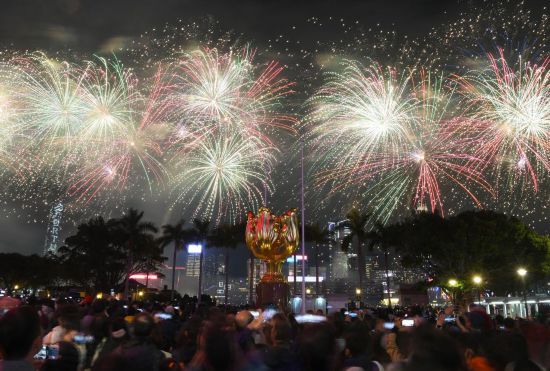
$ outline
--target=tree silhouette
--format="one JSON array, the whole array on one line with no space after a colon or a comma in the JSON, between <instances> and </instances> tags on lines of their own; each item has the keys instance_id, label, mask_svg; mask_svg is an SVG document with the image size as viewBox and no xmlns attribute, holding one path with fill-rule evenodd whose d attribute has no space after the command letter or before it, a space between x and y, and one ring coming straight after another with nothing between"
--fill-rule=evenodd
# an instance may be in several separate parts
<instances>
[{"instance_id":1,"label":"tree silhouette","mask_svg":"<svg viewBox=\"0 0 550 371\"><path fill-rule=\"evenodd\" d=\"M97 217L79 225L75 234L65 239L65 244L59 248L59 259L64 268L65 278L91 291L107 291L117 286L124 276L127 259L127 254L116 240L114 228L115 221L111 220L106 222L102 217Z\"/></svg>"},{"instance_id":2,"label":"tree silhouette","mask_svg":"<svg viewBox=\"0 0 550 371\"><path fill-rule=\"evenodd\" d=\"M389 251L391 247L389 244L385 243L388 239L386 235L387 231L384 227L384 225L377 221L371 231L366 234L369 240L369 249L373 250L376 245L383 251L384 255L384 262L386 282L388 302L388 308L391 307L391 293L390 288L389 265L388 257L389 255Z\"/></svg>"},{"instance_id":3,"label":"tree silhouette","mask_svg":"<svg viewBox=\"0 0 550 371\"><path fill-rule=\"evenodd\" d=\"M354 239L357 241L355 250L357 255L358 269L358 283L361 290L361 297L363 294L363 285L366 263L363 248L364 244L368 241L368 236L367 225L370 219L370 214L360 213L357 209L353 209L345 216L347 217L350 234L344 237L341 247L343 251L347 253L349 251Z\"/></svg>"},{"instance_id":4,"label":"tree silhouette","mask_svg":"<svg viewBox=\"0 0 550 371\"><path fill-rule=\"evenodd\" d=\"M174 245L173 254L172 280L171 285L171 301L174 297L175 283L175 279L176 257L177 251L184 249L185 243L189 241L192 237L192 230L184 228L185 223L185 219L180 219L176 224L172 225L168 224L162 226L162 235L159 239L161 246L165 247L171 243L175 244Z\"/></svg>"},{"instance_id":5,"label":"tree silhouette","mask_svg":"<svg viewBox=\"0 0 550 371\"><path fill-rule=\"evenodd\" d=\"M450 278L457 279L459 291L472 291L477 289L472 282L472 276L480 274L483 278L485 288L500 296L513 293L513 289L520 290L521 286L516 273L517 268L521 266L528 270L530 282L543 281L550 271L550 238L538 234L519 219L491 211L467 211L444 219L440 216L428 213L420 213L399 223L383 227L383 244L395 247L399 253L404 266L420 269L430 278L432 284L451 290L448 284Z\"/></svg>"},{"instance_id":6,"label":"tree silhouette","mask_svg":"<svg viewBox=\"0 0 550 371\"><path fill-rule=\"evenodd\" d=\"M135 209L130 208L127 213L115 222L115 226L118 237L127 253L126 275L124 289L124 297L128 300L129 288L129 278L132 273L132 270L134 266L134 259L140 255L147 246L150 246L150 238L152 238L152 233L157 233L157 229L153 223L149 222L143 222L142 219L145 212L140 212Z\"/></svg>"},{"instance_id":7,"label":"tree silhouette","mask_svg":"<svg viewBox=\"0 0 550 371\"><path fill-rule=\"evenodd\" d=\"M325 243L329 241L329 232L327 228L322 228L317 224L307 224L304 226L305 236L301 236L304 240L313 244L315 251L315 261L316 283L316 289L315 293L318 295L320 294L319 283L319 244Z\"/></svg>"}]
</instances>

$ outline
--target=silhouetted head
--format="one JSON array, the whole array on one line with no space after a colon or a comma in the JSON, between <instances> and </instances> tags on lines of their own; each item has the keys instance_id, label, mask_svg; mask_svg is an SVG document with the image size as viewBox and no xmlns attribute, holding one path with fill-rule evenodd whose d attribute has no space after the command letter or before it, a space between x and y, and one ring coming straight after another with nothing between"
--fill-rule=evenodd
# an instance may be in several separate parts
<instances>
[{"instance_id":1,"label":"silhouetted head","mask_svg":"<svg viewBox=\"0 0 550 371\"><path fill-rule=\"evenodd\" d=\"M330 370L334 369L336 345L333 327L327 323L315 323L313 324L305 324L298 336L297 341L299 356L301 363L301 369L306 371L313 370L317 371Z\"/></svg>"},{"instance_id":2,"label":"silhouetted head","mask_svg":"<svg viewBox=\"0 0 550 371\"><path fill-rule=\"evenodd\" d=\"M154 327L154 321L152 317L148 314L144 313L140 313L140 314L136 316L133 325L133 331L136 338L142 339L150 337Z\"/></svg>"},{"instance_id":3,"label":"silhouetted head","mask_svg":"<svg viewBox=\"0 0 550 371\"><path fill-rule=\"evenodd\" d=\"M38 314L31 306L22 306L17 308L9 310L4 316L0 318L0 352L4 360L16 360L26 358L29 353L34 350L40 338L40 323Z\"/></svg>"}]
</instances>

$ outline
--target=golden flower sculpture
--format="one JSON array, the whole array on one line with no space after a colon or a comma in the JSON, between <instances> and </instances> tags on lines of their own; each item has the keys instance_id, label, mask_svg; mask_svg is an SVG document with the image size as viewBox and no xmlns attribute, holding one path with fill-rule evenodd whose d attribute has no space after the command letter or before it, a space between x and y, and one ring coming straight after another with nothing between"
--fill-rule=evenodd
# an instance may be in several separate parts
<instances>
[{"instance_id":1,"label":"golden flower sculpture","mask_svg":"<svg viewBox=\"0 0 550 371\"><path fill-rule=\"evenodd\" d=\"M285 282L285 278L282 274L282 265L287 258L293 254L299 243L299 230L296 209L291 209L282 215L278 216L273 215L268 208L262 207L255 216L253 212L249 211L245 237L247 246L252 252L256 258L266 261L267 265L267 272L262 278L262 282Z\"/></svg>"}]
</instances>

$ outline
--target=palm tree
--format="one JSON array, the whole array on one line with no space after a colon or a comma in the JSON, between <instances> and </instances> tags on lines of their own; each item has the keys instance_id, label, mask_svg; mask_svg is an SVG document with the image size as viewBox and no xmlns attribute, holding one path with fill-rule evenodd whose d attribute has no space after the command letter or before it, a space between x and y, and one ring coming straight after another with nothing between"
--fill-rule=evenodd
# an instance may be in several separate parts
<instances>
[{"instance_id":1,"label":"palm tree","mask_svg":"<svg viewBox=\"0 0 550 371\"><path fill-rule=\"evenodd\" d=\"M203 265L204 253L209 235L209 231L210 221L206 219L196 219L196 217L193 221L193 236L197 239L201 241L201 249L199 263L199 271L198 294L198 301L201 302L202 291L202 287Z\"/></svg>"},{"instance_id":2,"label":"palm tree","mask_svg":"<svg viewBox=\"0 0 550 371\"><path fill-rule=\"evenodd\" d=\"M182 250L186 241L190 239L191 235L191 230L187 229L184 229L185 221L184 219L180 219L176 224L172 225L168 224L162 226L162 236L158 239L162 247L165 247L171 243L175 244L174 245L173 254L173 260L171 290L171 301L174 297L175 285L175 281L176 259L177 251Z\"/></svg>"},{"instance_id":3,"label":"palm tree","mask_svg":"<svg viewBox=\"0 0 550 371\"><path fill-rule=\"evenodd\" d=\"M229 262L229 249L234 249L245 239L243 237L246 224L242 223L234 225L224 224L216 227L210 239L211 242L214 246L224 248L224 262L225 268L224 273L225 277L224 292L224 303L226 307L228 304L228 300Z\"/></svg>"},{"instance_id":4,"label":"palm tree","mask_svg":"<svg viewBox=\"0 0 550 371\"><path fill-rule=\"evenodd\" d=\"M315 250L315 261L316 281L316 285L315 292L318 296L320 292L319 287L319 245L328 242L329 238L329 232L327 228L322 228L317 224L305 224L305 236L302 237L307 241L313 243Z\"/></svg>"},{"instance_id":5,"label":"palm tree","mask_svg":"<svg viewBox=\"0 0 550 371\"><path fill-rule=\"evenodd\" d=\"M370 219L370 214L360 213L357 209L352 209L346 216L349 223L350 234L343 238L341 247L343 252L348 252L352 243L353 239L357 239L356 250L358 265L358 282L361 293L359 296L361 298L363 291L363 281L366 263L363 249L363 245L367 242L368 238L367 225Z\"/></svg>"},{"instance_id":6,"label":"palm tree","mask_svg":"<svg viewBox=\"0 0 550 371\"><path fill-rule=\"evenodd\" d=\"M369 249L372 250L374 246L378 246L383 249L384 253L384 260L385 268L386 282L388 302L388 308L392 307L391 306L390 277L389 279L389 264L388 260L389 248L385 238L385 230L383 224L376 222L373 229L367 233L367 236L370 240L369 245Z\"/></svg>"},{"instance_id":7,"label":"palm tree","mask_svg":"<svg viewBox=\"0 0 550 371\"><path fill-rule=\"evenodd\" d=\"M124 298L128 300L129 288L129 278L131 274L135 254L139 253L139 249L145 246L149 243L148 239L152 237L151 233L156 233L157 229L153 223L141 221L145 212L139 212L131 207L126 214L115 222L117 231L118 231L128 255L124 291Z\"/></svg>"}]
</instances>

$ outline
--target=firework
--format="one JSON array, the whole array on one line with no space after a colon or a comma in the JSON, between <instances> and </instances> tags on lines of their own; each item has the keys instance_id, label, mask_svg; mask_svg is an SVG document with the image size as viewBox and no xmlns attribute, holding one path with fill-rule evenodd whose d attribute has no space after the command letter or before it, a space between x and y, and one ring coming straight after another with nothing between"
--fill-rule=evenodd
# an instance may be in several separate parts
<instances>
[{"instance_id":1,"label":"firework","mask_svg":"<svg viewBox=\"0 0 550 371\"><path fill-rule=\"evenodd\" d=\"M126 191L129 179L133 179L135 183L141 183L138 178L143 178L151 195L154 185L162 184L167 174L162 157L164 152L161 148L167 134L165 119L167 101L163 99L165 87L162 81L162 73L160 69L151 80L152 85L147 97L133 89L136 79L134 75L117 63L110 63L100 58L100 65L89 63L84 71L86 78L86 88L85 93L87 106L85 126L78 136L80 148L88 155L83 157L81 167L69 180L68 194L76 197L80 201L88 202L104 189Z\"/></svg>"},{"instance_id":2,"label":"firework","mask_svg":"<svg viewBox=\"0 0 550 371\"><path fill-rule=\"evenodd\" d=\"M496 181L499 186L530 185L534 191L538 190L541 176L547 174L550 169L549 157L550 153L550 72L548 68L550 59L546 59L540 64L533 64L519 59L516 68L509 65L504 55L504 50L500 49L499 55L488 54L488 68L480 71L473 71L464 77L458 78L464 96L469 104L469 117L464 122L462 130L470 136L474 154L493 164Z\"/></svg>"},{"instance_id":3,"label":"firework","mask_svg":"<svg viewBox=\"0 0 550 371\"><path fill-rule=\"evenodd\" d=\"M480 169L485 165L483 160L469 153L467 142L460 131L459 120L451 114L453 110L453 89L444 89L442 85L443 79L432 77L420 70L420 81L415 86L413 94L419 103L414 113L410 135L399 153L390 157L383 153L368 171L366 175L375 175L375 179L364 193L372 198L374 212L386 223L399 206L403 205L411 209L438 211L444 216L445 210L444 201L446 190L456 194L463 193L478 207L484 206L474 189L480 194L493 194L493 189Z\"/></svg>"},{"instance_id":4,"label":"firework","mask_svg":"<svg viewBox=\"0 0 550 371\"><path fill-rule=\"evenodd\" d=\"M455 185L469 196L478 205L482 204L470 189L473 183L487 191L492 191L490 186L476 167L482 160L469 154L451 115L452 92L442 90L441 79L434 79L423 71L411 71L401 76L391 69L386 72L379 66L364 68L354 62L346 64L343 74L331 74L329 80L312 101L314 108L310 117L313 121L312 138L315 150L317 175L316 180L318 187L330 186L332 192L354 193L368 201L376 217L386 223L400 206L443 211L442 187L449 184ZM413 76L420 75L420 81L415 84Z\"/></svg>"},{"instance_id":5,"label":"firework","mask_svg":"<svg viewBox=\"0 0 550 371\"><path fill-rule=\"evenodd\" d=\"M193 211L194 216L200 215L217 219L226 218L234 221L242 215L242 211L248 207L254 208L262 204L262 193L266 190L270 192L272 188L266 173L266 168L270 166L273 160L273 148L267 147L257 140L244 137L241 134L223 130L222 132L210 133L194 148L175 165L182 170L173 178L176 203L185 202Z\"/></svg>"},{"instance_id":6,"label":"firework","mask_svg":"<svg viewBox=\"0 0 550 371\"><path fill-rule=\"evenodd\" d=\"M180 108L175 110L173 120L177 125L178 134L205 135L222 127L228 127L246 136L258 138L272 146L270 137L266 133L266 129L272 127L281 127L292 130L291 124L295 121L292 117L279 114L280 98L292 92L290 88L292 84L279 76L283 68L273 61L264 67L254 64L253 60L254 54L245 47L240 54L219 52L215 49L197 50L183 55L175 62L173 90L171 97L174 107Z\"/></svg>"}]
</instances>

